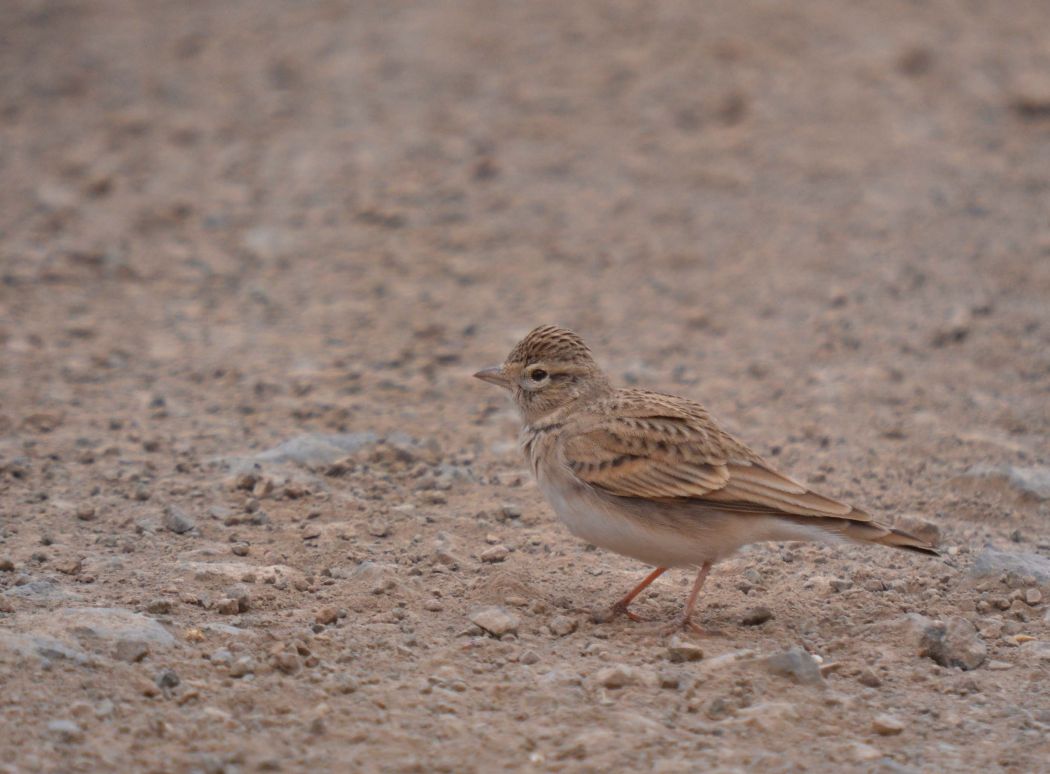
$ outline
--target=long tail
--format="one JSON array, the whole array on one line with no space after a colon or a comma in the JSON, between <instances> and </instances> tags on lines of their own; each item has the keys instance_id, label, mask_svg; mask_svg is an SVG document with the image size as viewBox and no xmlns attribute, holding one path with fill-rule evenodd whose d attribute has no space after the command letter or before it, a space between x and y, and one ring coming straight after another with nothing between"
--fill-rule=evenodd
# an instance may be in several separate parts
<instances>
[{"instance_id":1,"label":"long tail","mask_svg":"<svg viewBox=\"0 0 1050 774\"><path fill-rule=\"evenodd\" d=\"M873 543L917 552L934 556L941 555L929 543L905 531L876 522L855 520L841 518L783 517L808 526L817 526L846 539L862 543Z\"/></svg>"}]
</instances>

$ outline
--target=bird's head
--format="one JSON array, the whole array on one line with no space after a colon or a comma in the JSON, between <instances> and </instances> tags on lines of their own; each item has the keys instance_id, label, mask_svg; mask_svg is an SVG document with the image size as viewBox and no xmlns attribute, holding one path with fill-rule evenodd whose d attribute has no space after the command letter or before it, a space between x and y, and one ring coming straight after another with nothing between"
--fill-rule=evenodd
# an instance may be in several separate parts
<instances>
[{"instance_id":1,"label":"bird's head","mask_svg":"<svg viewBox=\"0 0 1050 774\"><path fill-rule=\"evenodd\" d=\"M526 424L533 424L544 417L581 399L593 398L609 389L608 382L583 340L572 331L553 325L544 325L534 329L515 346L502 365L481 370L473 376L503 388L511 392Z\"/></svg>"}]
</instances>

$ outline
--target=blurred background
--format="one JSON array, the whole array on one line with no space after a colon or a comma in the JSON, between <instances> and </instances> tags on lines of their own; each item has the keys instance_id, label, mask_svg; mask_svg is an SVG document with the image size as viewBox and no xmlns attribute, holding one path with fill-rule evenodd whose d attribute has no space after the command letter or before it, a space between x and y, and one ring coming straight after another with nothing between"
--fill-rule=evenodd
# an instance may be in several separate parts
<instances>
[{"instance_id":1,"label":"blurred background","mask_svg":"<svg viewBox=\"0 0 1050 774\"><path fill-rule=\"evenodd\" d=\"M423 426L426 435L458 442L470 411L504 404L464 376L502 357L517 338L540 322L578 328L619 379L701 396L746 427L824 413L847 435L874 425L893 435L919 417L953 441L957 424L984 418L989 436L1022 436L1021 449L1035 449L1050 426L1050 12L1045 3L924 2L392 3L382 2L6 2L1 9L0 291L5 402L62 410L74 399L101 411L178 394L187 416L207 408L237 433L282 435L289 424ZM17 408L4 421L15 428L28 409Z\"/></svg>"},{"instance_id":2,"label":"blurred background","mask_svg":"<svg viewBox=\"0 0 1050 774\"><path fill-rule=\"evenodd\" d=\"M1045 321L1050 249L1050 14L1040 1L1012 3L1008 14L994 3L686 2L626 3L108 2L13 2L0 9L3 131L0 242L8 343L113 357L107 342L124 353L210 365L245 356L281 369L337 351L362 363L396 357L421 339L459 353L477 346L493 354L536 322L572 324L626 360L688 354L689 367L733 369L753 358L790 365L837 350L907 356L991 310L1018 315L996 357L1017 356L1027 345L1045 373L1048 330L1024 326Z\"/></svg>"},{"instance_id":3,"label":"blurred background","mask_svg":"<svg viewBox=\"0 0 1050 774\"><path fill-rule=\"evenodd\" d=\"M5 0L0 6L0 461L12 471L1 506L30 518L6 546L18 568L38 551L35 523L51 523L49 540L73 527L55 498L95 497L105 526L140 547L138 572L165 564L184 544L164 531L139 545L129 520L181 497L189 511L232 496L205 463L243 449L268 448L302 432L403 432L462 470L443 506L407 485L398 490L432 519L423 526L475 545L499 524L474 519L508 496L525 503L536 536L583 562L599 562L554 525L535 492L503 487L522 467L513 444L516 422L504 397L469 374L501 361L515 341L538 323L561 323L582 333L617 382L676 392L705 402L728 426L795 475L881 514L918 513L963 548L990 541L1048 551L1050 392L1050 5L1044 0L757 1L447 2ZM293 535L268 558L320 573L299 538L302 504L263 502L273 523ZM972 471L1032 482L1018 502L1011 486L976 490ZM532 572L580 583L580 569L558 575L551 558L535 558ZM97 570L96 593L140 584L113 569L114 586ZM453 763L477 742L465 731L448 745ZM583 579L597 596L613 585L598 567ZM978 731L958 727L959 762ZM362 495L363 510L390 506ZM781 598L803 597L791 580Z\"/></svg>"}]
</instances>

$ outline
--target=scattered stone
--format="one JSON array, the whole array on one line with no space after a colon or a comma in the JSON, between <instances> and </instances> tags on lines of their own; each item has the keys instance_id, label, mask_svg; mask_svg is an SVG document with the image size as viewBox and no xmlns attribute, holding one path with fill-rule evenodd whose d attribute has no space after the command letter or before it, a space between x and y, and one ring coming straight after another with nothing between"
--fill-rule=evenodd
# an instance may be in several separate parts
<instances>
[{"instance_id":1,"label":"scattered stone","mask_svg":"<svg viewBox=\"0 0 1050 774\"><path fill-rule=\"evenodd\" d=\"M809 685L820 685L823 681L818 662L810 654L800 647L796 647L767 657L763 662L767 670L773 674L789 678L800 684Z\"/></svg>"},{"instance_id":2,"label":"scattered stone","mask_svg":"<svg viewBox=\"0 0 1050 774\"><path fill-rule=\"evenodd\" d=\"M1022 657L1034 663L1045 664L1050 664L1050 641L1044 641L1032 640L1022 644L1019 651Z\"/></svg>"},{"instance_id":3,"label":"scattered stone","mask_svg":"<svg viewBox=\"0 0 1050 774\"><path fill-rule=\"evenodd\" d=\"M391 531L389 523L383 520L372 520L367 527L368 534L374 537L381 538L389 536Z\"/></svg>"},{"instance_id":4,"label":"scattered stone","mask_svg":"<svg viewBox=\"0 0 1050 774\"><path fill-rule=\"evenodd\" d=\"M1039 584L1045 584L1050 583L1050 558L1030 553L1016 553L1000 551L991 547L986 547L977 558L970 569L970 576L976 578L982 578L989 577L996 578L1006 573L1012 573L1021 577L1030 576Z\"/></svg>"},{"instance_id":5,"label":"scattered stone","mask_svg":"<svg viewBox=\"0 0 1050 774\"><path fill-rule=\"evenodd\" d=\"M768 733L791 733L797 729L799 714L795 705L789 702L776 701L758 703L742 709L737 712L735 718L728 722L732 726L740 725Z\"/></svg>"},{"instance_id":6,"label":"scattered stone","mask_svg":"<svg viewBox=\"0 0 1050 774\"><path fill-rule=\"evenodd\" d=\"M375 442L378 438L371 432L358 432L356 433L321 434L310 434L297 436L286 441L249 459L261 463L292 463L308 466L321 466L331 464ZM256 484L253 480L251 488Z\"/></svg>"},{"instance_id":7,"label":"scattered stone","mask_svg":"<svg viewBox=\"0 0 1050 774\"><path fill-rule=\"evenodd\" d=\"M655 675L636 667L623 664L617 664L600 669L595 674L595 682L600 686L611 689L617 689L631 685L642 683L656 683Z\"/></svg>"},{"instance_id":8,"label":"scattered stone","mask_svg":"<svg viewBox=\"0 0 1050 774\"><path fill-rule=\"evenodd\" d=\"M873 721L872 728L878 735L887 736L898 735L903 731L904 725L902 721L893 715L883 713L876 716Z\"/></svg>"},{"instance_id":9,"label":"scattered stone","mask_svg":"<svg viewBox=\"0 0 1050 774\"><path fill-rule=\"evenodd\" d=\"M10 572L14 571L15 567L14 562L8 557L0 557L0 571L5 572Z\"/></svg>"},{"instance_id":10,"label":"scattered stone","mask_svg":"<svg viewBox=\"0 0 1050 774\"><path fill-rule=\"evenodd\" d=\"M917 537L936 547L941 541L941 531L938 525L918 514L903 514L894 521L894 526Z\"/></svg>"},{"instance_id":11,"label":"scattered stone","mask_svg":"<svg viewBox=\"0 0 1050 774\"><path fill-rule=\"evenodd\" d=\"M878 760L883 757L883 753L874 746L859 742L854 742L850 749L850 756L853 761L859 763L869 763Z\"/></svg>"},{"instance_id":12,"label":"scattered stone","mask_svg":"<svg viewBox=\"0 0 1050 774\"><path fill-rule=\"evenodd\" d=\"M833 594L838 593L852 587L853 584L851 580L834 577L821 575L810 576L804 583L802 588L814 591L821 596L829 596Z\"/></svg>"},{"instance_id":13,"label":"scattered stone","mask_svg":"<svg viewBox=\"0 0 1050 774\"><path fill-rule=\"evenodd\" d=\"M175 638L158 622L143 615L121 608L66 608L49 613L43 623L69 631L83 641L118 642L122 641L143 643L152 648L166 648L175 644Z\"/></svg>"},{"instance_id":14,"label":"scattered stone","mask_svg":"<svg viewBox=\"0 0 1050 774\"><path fill-rule=\"evenodd\" d=\"M155 677L154 681L158 688L164 690L168 690L177 687L181 681L177 673L171 669L162 669Z\"/></svg>"},{"instance_id":15,"label":"scattered stone","mask_svg":"<svg viewBox=\"0 0 1050 774\"><path fill-rule=\"evenodd\" d=\"M961 306L954 309L949 319L937 327L931 338L931 346L939 348L964 341L970 334L973 322L971 310Z\"/></svg>"},{"instance_id":16,"label":"scattered stone","mask_svg":"<svg viewBox=\"0 0 1050 774\"><path fill-rule=\"evenodd\" d=\"M998 660L991 660L986 663L986 668L993 671L1005 671L1013 668L1013 664Z\"/></svg>"},{"instance_id":17,"label":"scattered stone","mask_svg":"<svg viewBox=\"0 0 1050 774\"><path fill-rule=\"evenodd\" d=\"M664 689L673 690L678 690L681 685L681 676L677 673L665 670L660 672L658 675L659 686Z\"/></svg>"},{"instance_id":18,"label":"scattered stone","mask_svg":"<svg viewBox=\"0 0 1050 774\"><path fill-rule=\"evenodd\" d=\"M272 478L268 476L263 476L256 481L251 491L254 498L263 499L272 493L274 489L274 482Z\"/></svg>"},{"instance_id":19,"label":"scattered stone","mask_svg":"<svg viewBox=\"0 0 1050 774\"><path fill-rule=\"evenodd\" d=\"M55 563L55 568L57 571L67 575L77 575L81 572L83 564L79 558L73 558Z\"/></svg>"},{"instance_id":20,"label":"scattered stone","mask_svg":"<svg viewBox=\"0 0 1050 774\"><path fill-rule=\"evenodd\" d=\"M301 670L302 664L298 656L295 652L285 650L271 655L271 663L273 667L286 674L292 675L296 674Z\"/></svg>"},{"instance_id":21,"label":"scattered stone","mask_svg":"<svg viewBox=\"0 0 1050 774\"><path fill-rule=\"evenodd\" d=\"M678 636L670 638L667 650L669 660L676 663L696 661L701 660L704 654L700 646L693 642Z\"/></svg>"},{"instance_id":22,"label":"scattered stone","mask_svg":"<svg viewBox=\"0 0 1050 774\"><path fill-rule=\"evenodd\" d=\"M491 606L477 609L470 614L469 620L484 631L497 638L517 632L519 624L519 618L514 614L499 606Z\"/></svg>"},{"instance_id":23,"label":"scattered stone","mask_svg":"<svg viewBox=\"0 0 1050 774\"><path fill-rule=\"evenodd\" d=\"M998 466L984 465L978 465L970 468L965 475L969 477L982 478L995 477L1004 478L1015 489L1025 496L1037 500L1045 500L1050 499L1050 467L1034 467L1016 466L1007 464Z\"/></svg>"},{"instance_id":24,"label":"scattered stone","mask_svg":"<svg viewBox=\"0 0 1050 774\"><path fill-rule=\"evenodd\" d=\"M911 651L918 651L925 632L934 622L931 618L915 613L908 613L889 620L881 621L860 627L859 632L865 635L869 635L868 639L882 643L891 643Z\"/></svg>"},{"instance_id":25,"label":"scattered stone","mask_svg":"<svg viewBox=\"0 0 1050 774\"><path fill-rule=\"evenodd\" d=\"M497 563L502 562L506 559L510 552L508 548L502 545L495 545L482 552L480 556L481 561L487 563Z\"/></svg>"},{"instance_id":26,"label":"scattered stone","mask_svg":"<svg viewBox=\"0 0 1050 774\"><path fill-rule=\"evenodd\" d=\"M236 678L240 678L255 672L256 666L255 661L249 656L242 656L233 661L229 666L229 676Z\"/></svg>"},{"instance_id":27,"label":"scattered stone","mask_svg":"<svg viewBox=\"0 0 1050 774\"><path fill-rule=\"evenodd\" d=\"M1009 99L1011 109L1020 117L1027 120L1050 119L1050 77L1041 69L1031 69L1023 71L1014 77Z\"/></svg>"},{"instance_id":28,"label":"scattered stone","mask_svg":"<svg viewBox=\"0 0 1050 774\"><path fill-rule=\"evenodd\" d=\"M247 588L238 584L230 587L225 590L225 597L234 600L238 603L236 612L243 613L248 612L251 607L251 594Z\"/></svg>"},{"instance_id":29,"label":"scattered stone","mask_svg":"<svg viewBox=\"0 0 1050 774\"><path fill-rule=\"evenodd\" d=\"M972 623L962 617L951 617L945 622L934 622L924 630L920 646L922 655L929 657L941 666L959 668L965 670L975 669L983 663L987 654L987 647Z\"/></svg>"},{"instance_id":30,"label":"scattered stone","mask_svg":"<svg viewBox=\"0 0 1050 774\"><path fill-rule=\"evenodd\" d=\"M250 545L247 543L240 542L242 543L234 543L231 547L231 552L237 556L247 556L250 551Z\"/></svg>"},{"instance_id":31,"label":"scattered stone","mask_svg":"<svg viewBox=\"0 0 1050 774\"><path fill-rule=\"evenodd\" d=\"M147 643L135 640L127 640L123 639L117 641L113 656L118 660L130 663L136 663L142 661L149 653L149 647Z\"/></svg>"},{"instance_id":32,"label":"scattered stone","mask_svg":"<svg viewBox=\"0 0 1050 774\"><path fill-rule=\"evenodd\" d=\"M177 534L182 534L192 531L196 526L195 522L181 507L174 505L169 505L165 508L162 520L162 525L167 529Z\"/></svg>"},{"instance_id":33,"label":"scattered stone","mask_svg":"<svg viewBox=\"0 0 1050 774\"><path fill-rule=\"evenodd\" d=\"M526 650L521 656L519 660L521 664L530 665L538 663L540 659L539 655L534 650Z\"/></svg>"},{"instance_id":34,"label":"scattered stone","mask_svg":"<svg viewBox=\"0 0 1050 774\"><path fill-rule=\"evenodd\" d=\"M1036 588L1030 588L1025 590L1024 597L1026 603L1030 606L1037 606L1042 602L1043 596L1041 591Z\"/></svg>"},{"instance_id":35,"label":"scattered stone","mask_svg":"<svg viewBox=\"0 0 1050 774\"><path fill-rule=\"evenodd\" d=\"M522 515L522 510L519 505L512 503L504 503L501 507L501 513L503 517L510 519L519 519Z\"/></svg>"},{"instance_id":36,"label":"scattered stone","mask_svg":"<svg viewBox=\"0 0 1050 774\"><path fill-rule=\"evenodd\" d=\"M437 598L428 598L423 603L423 608L428 611L433 612L439 612L445 608Z\"/></svg>"},{"instance_id":37,"label":"scattered stone","mask_svg":"<svg viewBox=\"0 0 1050 774\"><path fill-rule=\"evenodd\" d=\"M96 517L96 509L89 503L80 503L75 510L75 515L78 520L85 521L93 521Z\"/></svg>"},{"instance_id":38,"label":"scattered stone","mask_svg":"<svg viewBox=\"0 0 1050 774\"><path fill-rule=\"evenodd\" d=\"M76 722L69 720L54 720L49 722L47 727L49 733L56 737L59 742L70 744L82 742L84 737L81 727Z\"/></svg>"},{"instance_id":39,"label":"scattered stone","mask_svg":"<svg viewBox=\"0 0 1050 774\"><path fill-rule=\"evenodd\" d=\"M159 615L165 615L170 613L172 609L172 604L170 600L160 598L149 601L146 609L148 613Z\"/></svg>"},{"instance_id":40,"label":"scattered stone","mask_svg":"<svg viewBox=\"0 0 1050 774\"><path fill-rule=\"evenodd\" d=\"M864 668L857 678L858 682L868 687L879 687L883 684L881 679L871 668Z\"/></svg>"},{"instance_id":41,"label":"scattered stone","mask_svg":"<svg viewBox=\"0 0 1050 774\"><path fill-rule=\"evenodd\" d=\"M316 623L324 625L329 625L336 622L338 619L338 611L334 607L326 606L317 611L315 618Z\"/></svg>"},{"instance_id":42,"label":"scattered stone","mask_svg":"<svg viewBox=\"0 0 1050 774\"><path fill-rule=\"evenodd\" d=\"M220 614L227 615L234 615L240 613L240 607L236 599L228 598L222 598L216 604L216 609Z\"/></svg>"},{"instance_id":43,"label":"scattered stone","mask_svg":"<svg viewBox=\"0 0 1050 774\"><path fill-rule=\"evenodd\" d=\"M747 626L758 626L773 619L774 615L768 607L764 606L758 606L751 609L745 613L741 620L741 624Z\"/></svg>"},{"instance_id":44,"label":"scattered stone","mask_svg":"<svg viewBox=\"0 0 1050 774\"><path fill-rule=\"evenodd\" d=\"M567 636L577 630L578 623L575 619L564 615L558 615L552 619L548 625L549 629L555 636L562 637Z\"/></svg>"}]
</instances>

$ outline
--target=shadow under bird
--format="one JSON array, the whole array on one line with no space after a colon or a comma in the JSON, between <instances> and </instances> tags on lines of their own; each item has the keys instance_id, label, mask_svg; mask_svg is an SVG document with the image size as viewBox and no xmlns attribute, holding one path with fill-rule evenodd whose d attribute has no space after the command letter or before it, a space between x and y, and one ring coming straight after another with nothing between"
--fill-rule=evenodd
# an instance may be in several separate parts
<instances>
[{"instance_id":1,"label":"shadow under bird","mask_svg":"<svg viewBox=\"0 0 1050 774\"><path fill-rule=\"evenodd\" d=\"M712 566L751 542L796 540L871 543L935 555L933 547L911 534L876 521L864 511L815 492L776 470L762 457L721 428L700 404L680 397L643 390L614 388L579 335L563 328L547 324L533 330L515 346L502 365L477 372L476 377L510 391L522 418L521 444L546 500L573 534L590 543L656 567L652 572L613 606L611 613L639 620L627 607L651 583L670 567L699 568L685 606L672 629L697 626L690 621L701 589Z\"/></svg>"}]
</instances>

